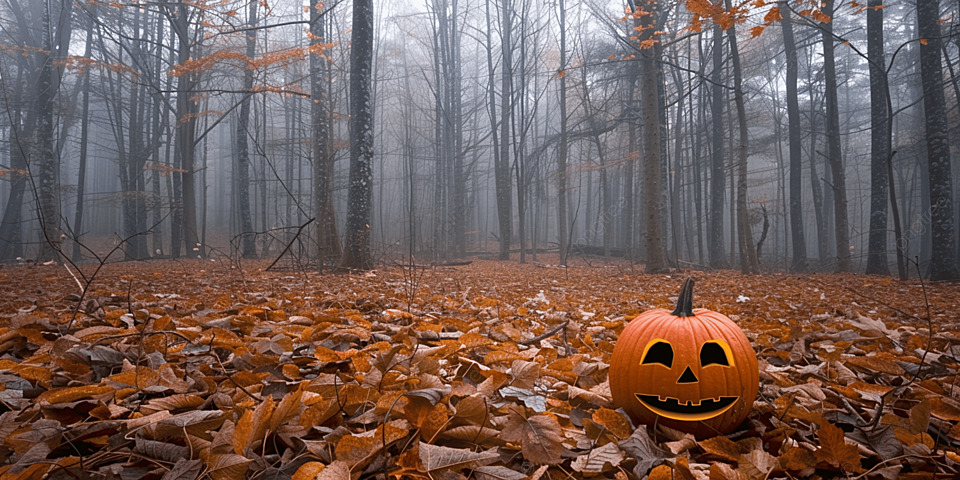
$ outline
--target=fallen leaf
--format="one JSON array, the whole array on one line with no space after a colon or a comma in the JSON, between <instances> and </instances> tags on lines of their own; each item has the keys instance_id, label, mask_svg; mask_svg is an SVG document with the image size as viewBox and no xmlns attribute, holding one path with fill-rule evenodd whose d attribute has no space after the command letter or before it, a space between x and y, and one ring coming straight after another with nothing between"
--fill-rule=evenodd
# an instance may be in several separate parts
<instances>
[{"instance_id":1,"label":"fallen leaf","mask_svg":"<svg viewBox=\"0 0 960 480\"><path fill-rule=\"evenodd\" d=\"M624 454L615 443L608 443L600 447L595 448L583 455L579 455L571 464L571 468L575 471L591 475L598 474L612 469L618 467L624 458Z\"/></svg>"},{"instance_id":2,"label":"fallen leaf","mask_svg":"<svg viewBox=\"0 0 960 480\"><path fill-rule=\"evenodd\" d=\"M856 446L850 445L845 442L843 430L828 422L824 422L820 427L817 436L821 447L815 453L818 460L845 471L862 472L860 464L860 456Z\"/></svg>"},{"instance_id":3,"label":"fallen leaf","mask_svg":"<svg viewBox=\"0 0 960 480\"><path fill-rule=\"evenodd\" d=\"M419 453L421 462L428 473L448 469L467 469L489 464L499 459L499 453L496 448L480 452L475 452L466 448L453 448L428 444L421 441L419 445Z\"/></svg>"},{"instance_id":4,"label":"fallen leaf","mask_svg":"<svg viewBox=\"0 0 960 480\"><path fill-rule=\"evenodd\" d=\"M563 449L561 442L562 432L560 425L553 416L545 414L535 415L527 418L516 410L512 410L507 423L503 429L502 436L505 441L520 444L522 453L525 459L537 465L552 465L562 462L561 456Z\"/></svg>"}]
</instances>

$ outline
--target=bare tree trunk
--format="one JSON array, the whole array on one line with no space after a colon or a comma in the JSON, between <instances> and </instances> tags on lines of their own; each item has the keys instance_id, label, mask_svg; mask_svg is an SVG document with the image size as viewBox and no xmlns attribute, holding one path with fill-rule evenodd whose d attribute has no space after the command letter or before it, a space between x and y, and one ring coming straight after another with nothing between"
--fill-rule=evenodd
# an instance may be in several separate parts
<instances>
[{"instance_id":1,"label":"bare tree trunk","mask_svg":"<svg viewBox=\"0 0 960 480\"><path fill-rule=\"evenodd\" d=\"M742 273L759 273L759 267L757 255L752 236L747 208L747 171L749 138L742 82L742 71L735 28L727 30L733 64L734 80L734 94L737 113L739 136L739 143L737 147L737 195L736 200L738 240L741 269ZM730 0L726 0L726 5L730 8Z\"/></svg>"},{"instance_id":2,"label":"bare tree trunk","mask_svg":"<svg viewBox=\"0 0 960 480\"><path fill-rule=\"evenodd\" d=\"M89 134L89 106L90 74L85 74L83 80L81 107L81 124L80 145L77 186L77 198L73 226L73 247L71 257L74 262L78 262L82 258L81 241L83 230L84 199L86 187L86 176ZM94 28L91 22L88 26L84 54L84 58L91 58L92 53L93 35Z\"/></svg>"},{"instance_id":3,"label":"bare tree trunk","mask_svg":"<svg viewBox=\"0 0 960 480\"><path fill-rule=\"evenodd\" d=\"M940 6L938 0L917 0L918 33L920 38L920 62L925 122L931 225L932 253L928 274L932 280L954 280L960 277L954 245L955 235L953 220L953 202L951 172L951 161L941 58Z\"/></svg>"},{"instance_id":4,"label":"bare tree trunk","mask_svg":"<svg viewBox=\"0 0 960 480\"><path fill-rule=\"evenodd\" d=\"M870 82L871 118L871 206L866 273L871 274L889 275L887 249L888 177L887 161L890 155L889 148L891 132L888 127L887 107L888 85L885 71L886 67L884 43L882 0L869 0L869 7L867 11L867 42Z\"/></svg>"},{"instance_id":5,"label":"bare tree trunk","mask_svg":"<svg viewBox=\"0 0 960 480\"><path fill-rule=\"evenodd\" d=\"M660 113L658 93L659 81L658 77L659 61L656 48L645 48L640 51L639 64L639 78L641 107L643 118L643 152L642 156L643 178L644 217L646 221L646 260L645 273L662 273L668 270L666 261L662 226L663 222L660 202L661 198L661 168ZM641 41L653 38L655 3L651 2L641 7L634 2L633 8L635 12L638 7L647 10L640 20L641 31L639 37Z\"/></svg>"},{"instance_id":6,"label":"bare tree trunk","mask_svg":"<svg viewBox=\"0 0 960 480\"><path fill-rule=\"evenodd\" d=\"M371 237L370 232L372 201L373 120L372 114L371 81L373 49L373 7L372 0L355 0L353 8L353 29L351 46L350 95L350 178L346 232L347 238L340 265L344 268L371 269L374 263L371 250Z\"/></svg>"},{"instance_id":7,"label":"bare tree trunk","mask_svg":"<svg viewBox=\"0 0 960 480\"><path fill-rule=\"evenodd\" d=\"M560 44L559 104L560 116L560 143L558 148L557 169L558 178L557 195L558 234L559 240L559 265L567 265L567 258L569 251L569 238L567 222L567 196L568 180L567 173L568 137L567 108L566 97L567 93L566 84L567 49L566 40L566 13L565 0L559 0Z\"/></svg>"},{"instance_id":8,"label":"bare tree trunk","mask_svg":"<svg viewBox=\"0 0 960 480\"><path fill-rule=\"evenodd\" d=\"M712 89L712 110L711 114L712 130L712 140L710 188L710 214L708 218L708 251L711 268L727 268L727 260L724 246L723 231L725 185L723 136L723 89L721 83L723 43L722 28L718 24L713 27L713 71L711 75Z\"/></svg>"},{"instance_id":9,"label":"bare tree trunk","mask_svg":"<svg viewBox=\"0 0 960 480\"><path fill-rule=\"evenodd\" d=\"M58 260L60 254L61 232L59 159L54 145L55 101L60 86L59 72L55 71L62 56L66 56L69 46L72 2L64 2L59 12L59 20L56 30L52 23L51 3L44 1L41 27L42 51L38 52L39 76L36 88L36 106L38 118L37 139L33 144L30 165L38 165L38 202L43 237L39 257L39 261ZM55 31L57 36L56 43L53 37Z\"/></svg>"},{"instance_id":10,"label":"bare tree trunk","mask_svg":"<svg viewBox=\"0 0 960 480\"><path fill-rule=\"evenodd\" d=\"M250 121L251 102L253 83L253 70L249 68L244 68L240 105L237 122L236 137L236 165L237 173L235 178L237 191L238 211L240 222L240 233L241 238L240 253L243 258L257 258L256 238L252 220L250 200L250 183L249 166L250 160L248 138L251 134ZM252 60L256 53L256 45L259 1L255 0L249 0L247 21L250 31L245 34L246 40L246 57Z\"/></svg>"},{"instance_id":11,"label":"bare tree trunk","mask_svg":"<svg viewBox=\"0 0 960 480\"><path fill-rule=\"evenodd\" d=\"M331 154L328 140L330 133L330 120L328 109L331 99L325 95L327 83L325 73L327 60L326 49L326 29L324 25L325 18L322 11L323 5L319 3L310 9L310 63L311 109L312 120L311 127L311 142L313 169L315 218L317 219L317 239L320 268L322 269L325 260L331 257L339 257L342 253L338 235L333 205L333 188L334 160Z\"/></svg>"},{"instance_id":12,"label":"bare tree trunk","mask_svg":"<svg viewBox=\"0 0 960 480\"><path fill-rule=\"evenodd\" d=\"M786 3L780 3L782 18L783 38L786 57L786 87L789 139L789 209L793 257L790 270L797 272L807 270L806 248L803 227L802 182L802 172L800 118L797 84L798 71L797 62L797 53L789 7Z\"/></svg>"},{"instance_id":13,"label":"bare tree trunk","mask_svg":"<svg viewBox=\"0 0 960 480\"><path fill-rule=\"evenodd\" d=\"M175 258L181 255L180 247L185 247L185 252L188 256L196 249L197 254L203 256L205 252L198 235L195 175L195 161L196 131L198 107L194 92L199 82L197 73L187 69L177 78L176 93L176 106L175 163L180 171L174 173L174 205L171 252ZM176 4L166 7L172 10L167 13L178 42L177 55L177 63L182 69L193 57L192 38L189 16L190 5L183 0L177 0Z\"/></svg>"},{"instance_id":14,"label":"bare tree trunk","mask_svg":"<svg viewBox=\"0 0 960 480\"><path fill-rule=\"evenodd\" d=\"M498 259L503 260L508 260L510 256L509 252L512 239L512 199L510 170L511 160L510 152L511 142L510 128L513 107L512 103L513 87L513 63L512 52L513 8L511 0L503 0L501 12L501 48L502 52L501 73L501 92L500 133L500 154L495 160L495 178L500 242Z\"/></svg>"},{"instance_id":15,"label":"bare tree trunk","mask_svg":"<svg viewBox=\"0 0 960 480\"><path fill-rule=\"evenodd\" d=\"M838 96L838 91L834 50L833 22L820 24L823 43L825 85L826 103L826 116L827 154L832 176L832 189L834 201L834 222L837 260L836 271L845 272L851 270L851 262L848 217L847 199L844 164L841 151ZM823 3L822 12L832 18L834 11L834 0L827 0Z\"/></svg>"}]
</instances>

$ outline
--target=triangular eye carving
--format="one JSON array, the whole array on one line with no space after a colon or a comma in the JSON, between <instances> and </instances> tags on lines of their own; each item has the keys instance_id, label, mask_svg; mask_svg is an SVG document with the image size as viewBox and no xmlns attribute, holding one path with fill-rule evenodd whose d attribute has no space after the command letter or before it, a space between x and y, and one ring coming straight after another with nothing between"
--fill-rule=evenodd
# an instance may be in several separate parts
<instances>
[{"instance_id":1,"label":"triangular eye carving","mask_svg":"<svg viewBox=\"0 0 960 480\"><path fill-rule=\"evenodd\" d=\"M668 368L672 368L674 353L672 347L668 342L662 341L655 341L657 342L649 346L642 359L641 364L660 364Z\"/></svg>"},{"instance_id":2,"label":"triangular eye carving","mask_svg":"<svg viewBox=\"0 0 960 480\"><path fill-rule=\"evenodd\" d=\"M726 349L718 342L714 341L709 342L705 342L701 348L700 355L700 359L701 367L705 367L711 365L732 366Z\"/></svg>"}]
</instances>

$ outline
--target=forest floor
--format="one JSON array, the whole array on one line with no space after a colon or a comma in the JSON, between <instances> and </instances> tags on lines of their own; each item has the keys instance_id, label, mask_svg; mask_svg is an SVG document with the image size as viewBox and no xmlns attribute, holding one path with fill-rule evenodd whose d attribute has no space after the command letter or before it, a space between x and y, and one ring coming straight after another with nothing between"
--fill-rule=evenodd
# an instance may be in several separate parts
<instances>
[{"instance_id":1,"label":"forest floor","mask_svg":"<svg viewBox=\"0 0 960 480\"><path fill-rule=\"evenodd\" d=\"M326 274L298 271L264 271L267 263L245 262L241 268L222 262L191 260L107 264L89 284L62 266L0 266L0 477L5 479L66 478L157 479L192 478L334 479L383 478L457 479L664 478L690 479L857 478L958 478L960 459L960 288L955 284L933 284L862 275L743 275L730 271L644 275L639 267L598 261L571 267L478 260L466 266L413 268L394 265L363 273ZM607 378L612 346L628 321L645 309L671 308L686 276L697 279L693 305L724 313L742 327L759 357L761 389L748 419L728 435L700 439L660 426L637 426L612 403Z\"/></svg>"}]
</instances>

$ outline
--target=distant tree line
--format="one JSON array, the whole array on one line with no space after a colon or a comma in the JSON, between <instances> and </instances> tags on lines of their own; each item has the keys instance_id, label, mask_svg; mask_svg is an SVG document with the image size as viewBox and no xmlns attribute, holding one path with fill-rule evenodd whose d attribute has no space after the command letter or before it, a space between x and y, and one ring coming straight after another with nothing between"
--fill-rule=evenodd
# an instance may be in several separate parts
<instances>
[{"instance_id":1,"label":"distant tree line","mask_svg":"<svg viewBox=\"0 0 960 480\"><path fill-rule=\"evenodd\" d=\"M125 260L220 255L243 258L286 256L317 268L371 268L382 261L447 261L475 255L566 264L582 253L629 258L652 272L691 268L737 268L746 273L769 271L853 271L907 277L916 269L933 279L958 279L960 204L953 199L960 187L953 154L960 144L960 10L936 0L845 2L662 2L627 0L619 10L604 2L511 0L335 1L310 5L274 0L185 1L4 0L0 5L0 235L0 262L85 260L119 245Z\"/></svg>"}]
</instances>

